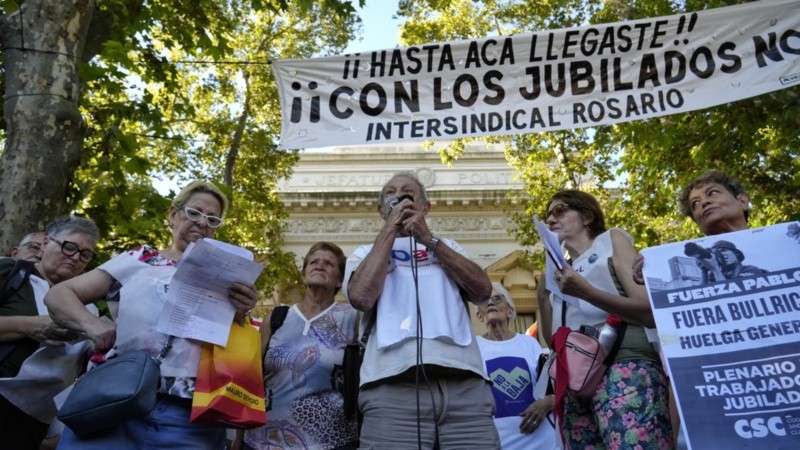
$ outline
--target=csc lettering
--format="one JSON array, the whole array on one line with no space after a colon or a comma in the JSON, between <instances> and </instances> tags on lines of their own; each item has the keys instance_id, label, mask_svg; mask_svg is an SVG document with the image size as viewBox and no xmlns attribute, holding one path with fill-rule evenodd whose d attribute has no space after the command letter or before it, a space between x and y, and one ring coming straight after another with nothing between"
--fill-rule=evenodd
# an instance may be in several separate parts
<instances>
[{"instance_id":1,"label":"csc lettering","mask_svg":"<svg viewBox=\"0 0 800 450\"><path fill-rule=\"evenodd\" d=\"M410 261L411 255L408 251L404 250L392 250L391 257L396 260L401 262L405 262ZM429 258L428 252L423 249L419 249L414 251L414 259L417 261L423 261Z\"/></svg>"},{"instance_id":2,"label":"csc lettering","mask_svg":"<svg viewBox=\"0 0 800 450\"><path fill-rule=\"evenodd\" d=\"M737 434L741 437L747 439L767 437L770 433L779 436L786 436L786 431L780 417L775 416L767 419L759 418L749 419L742 419L735 422L734 427Z\"/></svg>"}]
</instances>

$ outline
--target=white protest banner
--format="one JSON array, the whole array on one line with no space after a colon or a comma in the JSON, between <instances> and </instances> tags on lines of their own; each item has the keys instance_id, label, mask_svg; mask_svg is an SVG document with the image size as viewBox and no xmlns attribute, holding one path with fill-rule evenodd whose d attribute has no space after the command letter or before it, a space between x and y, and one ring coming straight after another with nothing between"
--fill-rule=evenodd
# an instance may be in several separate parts
<instances>
[{"instance_id":1,"label":"white protest banner","mask_svg":"<svg viewBox=\"0 0 800 450\"><path fill-rule=\"evenodd\" d=\"M800 0L770 0L671 16L533 33L425 45L340 56L298 60L276 60L271 63L277 80L282 110L281 148L307 148L338 145L354 145L487 135L513 134L586 127L650 118L710 107L797 85L800 81Z\"/></svg>"},{"instance_id":2,"label":"white protest banner","mask_svg":"<svg viewBox=\"0 0 800 450\"><path fill-rule=\"evenodd\" d=\"M645 258L644 274L664 355L668 364L681 418L691 449L800 449L800 223L793 222L649 248L641 251Z\"/></svg>"}]
</instances>

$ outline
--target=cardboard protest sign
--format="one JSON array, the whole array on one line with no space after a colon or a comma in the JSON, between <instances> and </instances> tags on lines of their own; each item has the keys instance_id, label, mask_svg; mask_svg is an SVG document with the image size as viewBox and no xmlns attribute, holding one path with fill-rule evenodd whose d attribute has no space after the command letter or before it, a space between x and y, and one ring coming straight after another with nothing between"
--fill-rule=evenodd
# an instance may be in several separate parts
<instances>
[{"instance_id":1,"label":"cardboard protest sign","mask_svg":"<svg viewBox=\"0 0 800 450\"><path fill-rule=\"evenodd\" d=\"M659 246L642 250L645 260L644 273L661 343L690 447L696 449L800 449L800 223L793 222Z\"/></svg>"}]
</instances>

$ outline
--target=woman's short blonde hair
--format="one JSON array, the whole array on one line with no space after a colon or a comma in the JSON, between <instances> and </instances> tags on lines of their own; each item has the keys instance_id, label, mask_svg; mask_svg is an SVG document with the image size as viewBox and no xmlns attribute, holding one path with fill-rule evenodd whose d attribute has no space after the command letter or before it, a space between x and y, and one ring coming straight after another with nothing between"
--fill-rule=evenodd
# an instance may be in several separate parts
<instances>
[{"instance_id":1,"label":"woman's short blonde hair","mask_svg":"<svg viewBox=\"0 0 800 450\"><path fill-rule=\"evenodd\" d=\"M201 180L194 180L182 189L173 199L171 206L175 208L179 208L183 207L192 195L196 193L207 193L217 198L220 203L222 208L221 217L224 218L227 212L229 204L226 195L216 186L209 182Z\"/></svg>"}]
</instances>

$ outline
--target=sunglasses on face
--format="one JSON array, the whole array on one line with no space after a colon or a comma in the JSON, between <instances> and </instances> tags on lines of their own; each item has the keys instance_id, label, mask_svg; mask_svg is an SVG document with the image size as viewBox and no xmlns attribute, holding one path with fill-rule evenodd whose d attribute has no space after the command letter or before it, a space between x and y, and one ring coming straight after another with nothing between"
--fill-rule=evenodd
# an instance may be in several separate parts
<instances>
[{"instance_id":1,"label":"sunglasses on face","mask_svg":"<svg viewBox=\"0 0 800 450\"><path fill-rule=\"evenodd\" d=\"M73 242L64 240L64 241L59 240L52 237L48 238L61 246L61 250L62 254L68 257L71 257L79 253L79 258L83 263L88 263L95 258L96 254L92 251L88 249L80 249L79 245Z\"/></svg>"},{"instance_id":2,"label":"sunglasses on face","mask_svg":"<svg viewBox=\"0 0 800 450\"><path fill-rule=\"evenodd\" d=\"M199 210L189 207L184 206L180 208L185 214L188 219L194 222L197 222L204 218L207 225L212 228L216 228L222 225L223 219L219 217L205 214Z\"/></svg>"},{"instance_id":3,"label":"sunglasses on face","mask_svg":"<svg viewBox=\"0 0 800 450\"><path fill-rule=\"evenodd\" d=\"M564 216L564 214L571 208L567 205L562 203L563 204L558 204L553 206L552 208L547 211L545 215L545 219L549 218L552 214L557 220Z\"/></svg>"}]
</instances>

